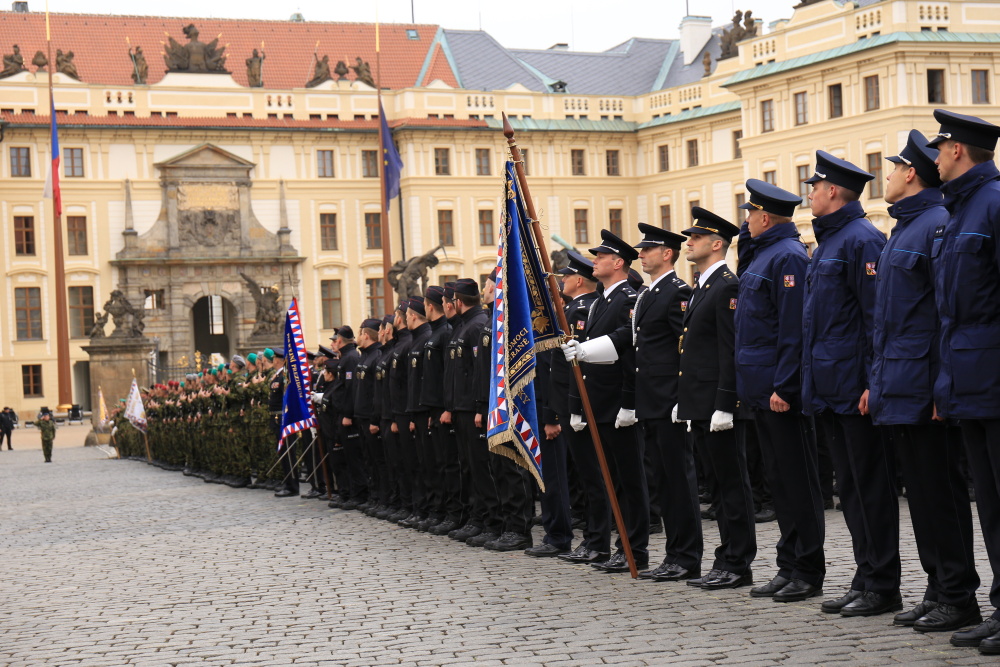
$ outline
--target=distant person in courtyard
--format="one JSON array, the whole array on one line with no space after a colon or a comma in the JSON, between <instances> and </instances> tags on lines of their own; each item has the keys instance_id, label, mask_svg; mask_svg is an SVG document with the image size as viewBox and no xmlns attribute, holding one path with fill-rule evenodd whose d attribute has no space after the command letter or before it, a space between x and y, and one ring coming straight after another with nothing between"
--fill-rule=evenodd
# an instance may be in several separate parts
<instances>
[{"instance_id":1,"label":"distant person in courtyard","mask_svg":"<svg viewBox=\"0 0 1000 667\"><path fill-rule=\"evenodd\" d=\"M13 413L10 408L5 406L0 414L0 451L3 447L3 442L6 438L7 447L8 451L12 449L11 442L12 431L14 426Z\"/></svg>"},{"instance_id":2,"label":"distant person in courtyard","mask_svg":"<svg viewBox=\"0 0 1000 667\"><path fill-rule=\"evenodd\" d=\"M41 436L43 454L46 462L51 462L52 451L55 434L55 424L52 418L51 412L43 412L37 425Z\"/></svg>"}]
</instances>

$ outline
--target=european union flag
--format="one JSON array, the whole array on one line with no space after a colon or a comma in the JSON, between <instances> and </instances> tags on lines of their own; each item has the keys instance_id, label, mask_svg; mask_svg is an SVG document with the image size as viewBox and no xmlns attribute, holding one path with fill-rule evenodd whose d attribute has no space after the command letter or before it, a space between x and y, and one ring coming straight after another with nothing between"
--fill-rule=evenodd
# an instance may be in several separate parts
<instances>
[{"instance_id":1,"label":"european union flag","mask_svg":"<svg viewBox=\"0 0 1000 667\"><path fill-rule=\"evenodd\" d=\"M381 126L380 138L383 162L383 177L385 181L386 210L389 210L391 200L400 195L400 172L404 165L393 141L391 131L388 125L384 110L380 102L379 114Z\"/></svg>"},{"instance_id":2,"label":"european union flag","mask_svg":"<svg viewBox=\"0 0 1000 667\"><path fill-rule=\"evenodd\" d=\"M316 420L309 397L311 392L310 387L311 378L297 303L294 297L286 313L284 345L285 355L285 371L287 379L282 411L281 432L278 448L281 449L287 437L315 426Z\"/></svg>"}]
</instances>

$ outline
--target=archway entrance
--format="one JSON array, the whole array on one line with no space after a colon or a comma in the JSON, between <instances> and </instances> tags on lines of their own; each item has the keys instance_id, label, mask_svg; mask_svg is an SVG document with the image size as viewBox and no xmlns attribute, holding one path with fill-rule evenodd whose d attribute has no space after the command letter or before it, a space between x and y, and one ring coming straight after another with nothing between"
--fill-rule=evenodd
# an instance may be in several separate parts
<instances>
[{"instance_id":1,"label":"archway entrance","mask_svg":"<svg viewBox=\"0 0 1000 667\"><path fill-rule=\"evenodd\" d=\"M232 335L236 330L236 309L230 301L218 295L209 295L199 299L192 308L192 323L194 335L194 344L195 350L202 353L203 358L207 359L212 353L218 353L228 360L232 353Z\"/></svg>"}]
</instances>

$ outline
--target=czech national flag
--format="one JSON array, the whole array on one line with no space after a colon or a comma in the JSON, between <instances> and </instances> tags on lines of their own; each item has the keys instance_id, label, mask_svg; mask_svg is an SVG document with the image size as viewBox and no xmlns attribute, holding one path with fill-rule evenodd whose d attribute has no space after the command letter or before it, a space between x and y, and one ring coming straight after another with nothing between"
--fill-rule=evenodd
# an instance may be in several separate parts
<instances>
[{"instance_id":1,"label":"czech national flag","mask_svg":"<svg viewBox=\"0 0 1000 667\"><path fill-rule=\"evenodd\" d=\"M60 217L62 212L61 205L61 195L59 179L59 168L61 160L61 154L59 146L55 109L54 108L54 101L50 100L51 155L52 159L50 169L46 179L44 194L44 198L52 198L54 201L55 217Z\"/></svg>"}]
</instances>

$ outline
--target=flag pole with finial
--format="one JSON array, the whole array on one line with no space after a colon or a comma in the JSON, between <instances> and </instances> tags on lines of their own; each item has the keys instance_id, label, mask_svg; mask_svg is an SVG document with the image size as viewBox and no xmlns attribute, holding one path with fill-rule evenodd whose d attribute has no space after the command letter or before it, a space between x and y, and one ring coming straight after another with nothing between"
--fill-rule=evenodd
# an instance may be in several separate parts
<instances>
[{"instance_id":1,"label":"flag pole with finial","mask_svg":"<svg viewBox=\"0 0 1000 667\"><path fill-rule=\"evenodd\" d=\"M382 251L383 271L383 298L385 313L393 313L395 305L389 283L389 273L392 263L389 225L388 196L386 177L385 141L392 139L385 137L383 128L387 126L382 117L385 112L382 104L381 89L380 48L380 27L378 15L378 2L375 3L376 20L375 24L376 84L379 115L378 123L379 151L378 149L381 202L380 221L380 231ZM378 315L373 311L372 316Z\"/></svg>"}]
</instances>

